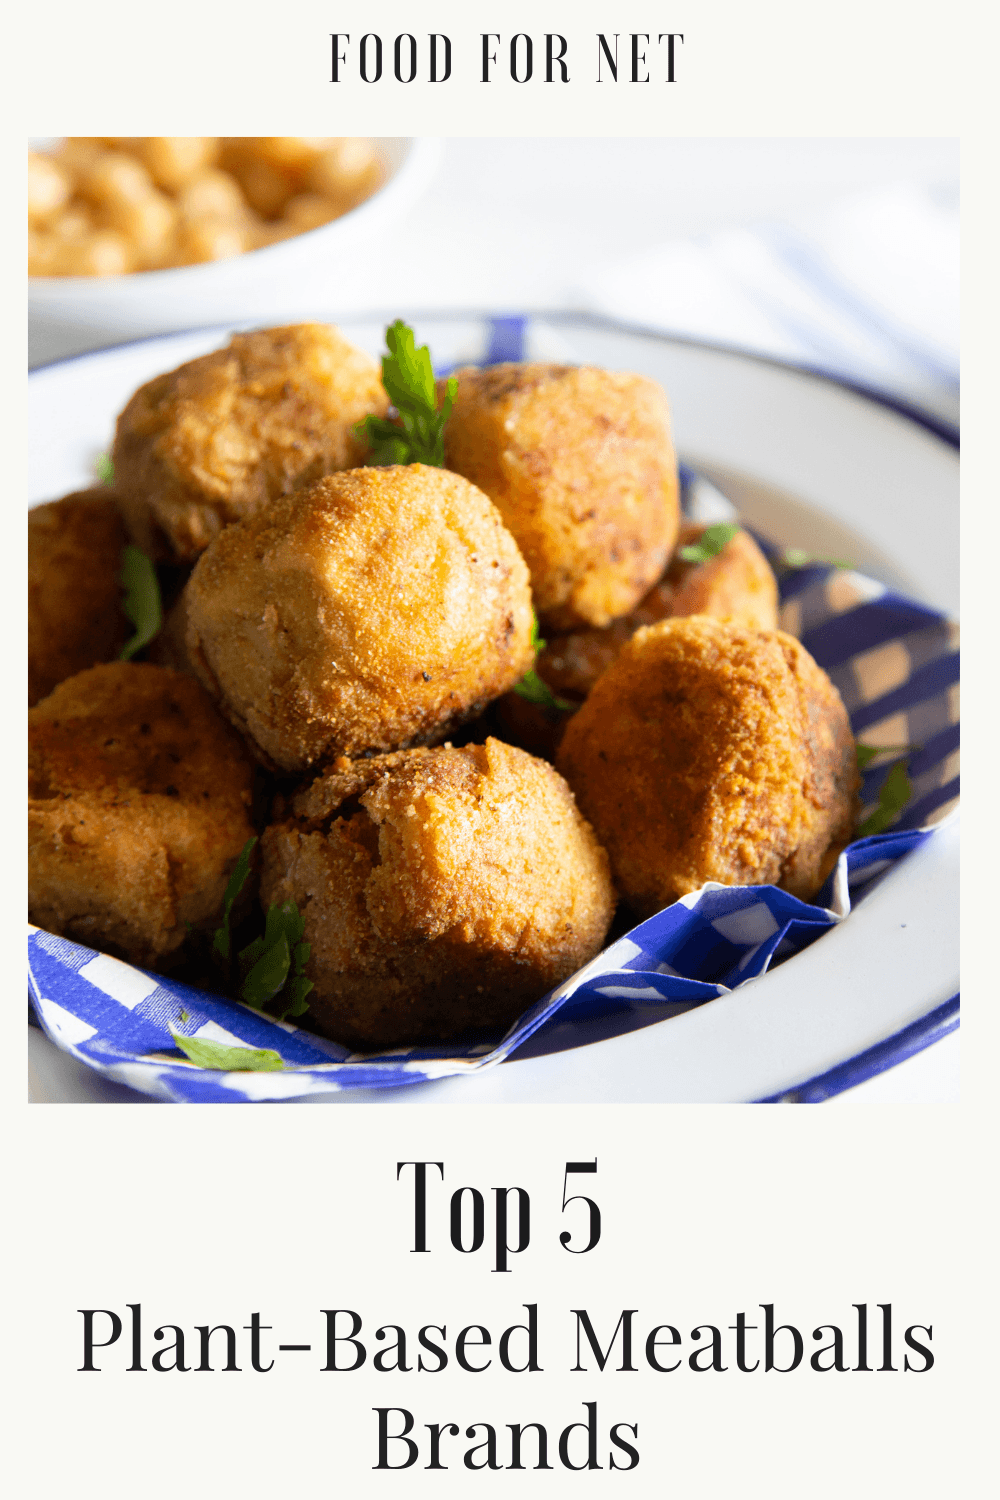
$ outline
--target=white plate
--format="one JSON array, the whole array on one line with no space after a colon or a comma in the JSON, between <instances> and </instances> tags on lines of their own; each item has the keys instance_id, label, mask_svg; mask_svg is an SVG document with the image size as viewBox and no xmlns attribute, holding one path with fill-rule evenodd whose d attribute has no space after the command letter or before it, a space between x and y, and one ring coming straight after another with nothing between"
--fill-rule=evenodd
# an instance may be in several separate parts
<instances>
[{"instance_id":1,"label":"white plate","mask_svg":"<svg viewBox=\"0 0 1000 1500\"><path fill-rule=\"evenodd\" d=\"M958 599L957 452L952 444L898 410L818 376L732 352L669 340L580 318L535 319L528 327L527 357L557 358L634 370L661 380L670 395L681 458L714 478L756 528L779 543L852 559L860 569L939 609L955 613ZM493 1102L662 1102L751 1100L788 1093L907 1030L928 1040L935 1024L928 1021L958 990L958 821L953 818L885 878L843 925L774 971L729 995L642 1031L567 1051L401 1090L347 1092L308 1102L450 1103ZM86 356L38 371L29 382L29 503L50 499L92 482L94 458L110 445L115 417L139 383L221 344L225 333L216 330L158 339ZM137 1101L139 1097L94 1075L32 1032L33 1097L41 1101ZM428 342L438 365L480 358L490 327L482 318L413 318L419 342ZM340 322L353 342L379 353L385 319ZM906 1053L892 1042L862 1072L862 1077Z\"/></svg>"}]
</instances>

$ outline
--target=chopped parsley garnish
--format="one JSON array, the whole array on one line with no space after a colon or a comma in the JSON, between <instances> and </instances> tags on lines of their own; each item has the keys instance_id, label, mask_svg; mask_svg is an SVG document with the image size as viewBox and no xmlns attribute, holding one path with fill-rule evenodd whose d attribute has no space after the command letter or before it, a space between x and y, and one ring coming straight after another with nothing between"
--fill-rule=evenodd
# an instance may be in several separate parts
<instances>
[{"instance_id":1,"label":"chopped parsley garnish","mask_svg":"<svg viewBox=\"0 0 1000 1500\"><path fill-rule=\"evenodd\" d=\"M266 916L264 932L239 951L240 997L255 1010L262 1010L279 996L283 1009L269 1012L281 1021L290 1016L298 1016L308 1010L307 995L314 985L303 973L311 951L310 945L303 942L304 922L294 900L280 905L271 905ZM233 908L249 877L251 856L258 839L252 836L243 847L224 894L222 923L213 936L212 957L227 983L231 976L232 938L231 923Z\"/></svg>"},{"instance_id":2,"label":"chopped parsley garnish","mask_svg":"<svg viewBox=\"0 0 1000 1500\"><path fill-rule=\"evenodd\" d=\"M679 549L678 556L683 561L691 563L702 563L720 554L741 528L738 523L717 523L707 527L697 541Z\"/></svg>"},{"instance_id":3,"label":"chopped parsley garnish","mask_svg":"<svg viewBox=\"0 0 1000 1500\"><path fill-rule=\"evenodd\" d=\"M156 636L162 625L162 606L159 585L155 569L149 557L136 546L129 544L123 548L121 573L118 578L126 594L121 605L126 616L135 629L135 634L127 641L120 654L120 660L130 660Z\"/></svg>"},{"instance_id":4,"label":"chopped parsley garnish","mask_svg":"<svg viewBox=\"0 0 1000 1500\"><path fill-rule=\"evenodd\" d=\"M396 414L395 420L368 415L354 430L367 438L372 449L365 461L368 466L419 463L440 467L444 465L443 431L454 402L458 384L454 377L448 380L445 397L440 411L437 407L435 379L429 351L426 345L416 349L413 330L401 320L397 320L385 330L389 353L382 358L382 381Z\"/></svg>"},{"instance_id":5,"label":"chopped parsley garnish","mask_svg":"<svg viewBox=\"0 0 1000 1500\"><path fill-rule=\"evenodd\" d=\"M872 746L856 742L856 752L858 769L863 772L873 759L883 754L907 755L913 753L922 748L921 746L911 745L883 746Z\"/></svg>"},{"instance_id":6,"label":"chopped parsley garnish","mask_svg":"<svg viewBox=\"0 0 1000 1500\"><path fill-rule=\"evenodd\" d=\"M259 1049L236 1046L191 1036L187 1036L171 1031L171 1035L177 1047L197 1066L205 1069L227 1071L276 1071L285 1069L285 1064L278 1052L270 1049Z\"/></svg>"},{"instance_id":7,"label":"chopped parsley garnish","mask_svg":"<svg viewBox=\"0 0 1000 1500\"><path fill-rule=\"evenodd\" d=\"M101 452L95 461L94 468L96 476L102 484L109 486L114 485L114 466L110 454L106 452Z\"/></svg>"},{"instance_id":8,"label":"chopped parsley garnish","mask_svg":"<svg viewBox=\"0 0 1000 1500\"><path fill-rule=\"evenodd\" d=\"M294 901L288 901L279 906L272 904L267 913L264 935L253 940L238 956L244 977L240 993L242 999L254 1009L261 1010L280 995L284 1008L276 1015L279 1020L303 1014L308 1008L306 997L314 983L304 976L304 968L310 957L311 946L303 941L304 921Z\"/></svg>"},{"instance_id":9,"label":"chopped parsley garnish","mask_svg":"<svg viewBox=\"0 0 1000 1500\"><path fill-rule=\"evenodd\" d=\"M863 838L883 832L895 820L911 799L913 790L903 761L899 760L891 766L879 790L879 806L855 830L855 838Z\"/></svg>"},{"instance_id":10,"label":"chopped parsley garnish","mask_svg":"<svg viewBox=\"0 0 1000 1500\"><path fill-rule=\"evenodd\" d=\"M573 712L577 705L557 696L532 667L511 690L529 701L560 712ZM540 638L537 618L533 610L530 642L535 651L536 660L546 646L546 641Z\"/></svg>"}]
</instances>

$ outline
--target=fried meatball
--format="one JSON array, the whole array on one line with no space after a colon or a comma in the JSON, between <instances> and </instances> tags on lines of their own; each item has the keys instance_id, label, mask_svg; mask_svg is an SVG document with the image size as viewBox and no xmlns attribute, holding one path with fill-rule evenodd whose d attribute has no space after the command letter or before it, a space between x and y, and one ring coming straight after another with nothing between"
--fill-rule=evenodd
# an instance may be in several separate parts
<instances>
[{"instance_id":1,"label":"fried meatball","mask_svg":"<svg viewBox=\"0 0 1000 1500\"><path fill-rule=\"evenodd\" d=\"M592 628L552 637L537 663L538 673L556 694L580 702L588 695L597 677L615 661L625 644L639 628L665 618L700 614L727 621L750 630L776 630L778 625L778 595L776 579L763 553L749 534L740 529L717 555L701 563L685 562L680 556L681 548L694 544L707 528L703 524L685 523L680 530L677 550L664 576L629 614L602 630Z\"/></svg>"},{"instance_id":2,"label":"fried meatball","mask_svg":"<svg viewBox=\"0 0 1000 1500\"><path fill-rule=\"evenodd\" d=\"M388 750L444 740L450 727L474 717L531 666L531 605L526 566L496 510L470 482L439 468L411 465L350 470L280 500L220 535L197 563L187 587L188 651L193 667L233 723L256 745L264 764L299 773L333 755Z\"/></svg>"},{"instance_id":3,"label":"fried meatball","mask_svg":"<svg viewBox=\"0 0 1000 1500\"><path fill-rule=\"evenodd\" d=\"M500 364L486 369L459 369L456 401L444 431L446 465L478 485L495 502L529 565L536 610L546 628L565 631L581 625L603 626L632 609L664 570L678 531L678 480L666 398L660 385L639 375L548 364Z\"/></svg>"},{"instance_id":4,"label":"fried meatball","mask_svg":"<svg viewBox=\"0 0 1000 1500\"><path fill-rule=\"evenodd\" d=\"M356 762L345 759L293 799L291 819L268 827L263 837L262 904L297 902L312 952L305 970L316 986L309 998L310 1014L322 1031L350 1045L378 1048L447 1038L472 1029L506 1027L520 1012L595 956L602 946L616 906L605 855L562 778L549 765L490 738L482 745L412 750Z\"/></svg>"},{"instance_id":5,"label":"fried meatball","mask_svg":"<svg viewBox=\"0 0 1000 1500\"><path fill-rule=\"evenodd\" d=\"M852 832L858 778L853 739L844 705L830 680L795 639L779 631L756 633L703 616L666 620L639 630L566 727L556 762L610 855L615 880L633 908L644 917L712 880L727 885L775 884L806 900L815 895Z\"/></svg>"},{"instance_id":6,"label":"fried meatball","mask_svg":"<svg viewBox=\"0 0 1000 1500\"><path fill-rule=\"evenodd\" d=\"M551 637L536 663L537 674L559 699L571 706L565 713L509 692L496 704L496 723L501 736L536 754L554 759L567 719L567 714L586 698L597 679L616 659L636 630L665 617L705 614L753 629L776 629L778 624L777 582L763 553L749 534L739 530L716 556L700 563L685 562L679 555L681 548L695 543L707 527L691 522L682 524L676 552L664 576L629 614L601 629L592 627Z\"/></svg>"},{"instance_id":7,"label":"fried meatball","mask_svg":"<svg viewBox=\"0 0 1000 1500\"><path fill-rule=\"evenodd\" d=\"M155 557L194 560L225 526L256 511L295 487L360 462L366 445L352 429L369 413L385 414L388 404L375 360L346 342L335 328L319 324L304 324L235 335L227 347L161 375L138 390L119 417L113 452L116 479L128 528L139 546Z\"/></svg>"},{"instance_id":8,"label":"fried meatball","mask_svg":"<svg viewBox=\"0 0 1000 1500\"><path fill-rule=\"evenodd\" d=\"M57 684L87 667L117 658L130 632L121 605L120 568L126 533L113 497L104 487L73 493L60 500L33 508L28 515L28 648L29 706L48 695Z\"/></svg>"},{"instance_id":9,"label":"fried meatball","mask_svg":"<svg viewBox=\"0 0 1000 1500\"><path fill-rule=\"evenodd\" d=\"M254 768L245 750L194 678L149 664L117 662L88 669L63 683L29 713L29 907L31 920L41 927L140 964L159 967L185 940L187 929L217 926L228 877L252 830L250 811Z\"/></svg>"}]
</instances>

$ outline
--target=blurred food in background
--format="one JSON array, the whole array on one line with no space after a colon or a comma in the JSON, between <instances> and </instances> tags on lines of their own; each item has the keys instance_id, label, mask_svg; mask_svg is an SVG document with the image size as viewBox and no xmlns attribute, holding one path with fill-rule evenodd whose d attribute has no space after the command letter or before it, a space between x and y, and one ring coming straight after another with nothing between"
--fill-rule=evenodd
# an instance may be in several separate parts
<instances>
[{"instance_id":1,"label":"blurred food in background","mask_svg":"<svg viewBox=\"0 0 1000 1500\"><path fill-rule=\"evenodd\" d=\"M195 264L235 256L311 230L344 215L380 187L385 171L373 141L367 138L68 137L51 151L28 151L29 275L34 276L109 276Z\"/></svg>"}]
</instances>

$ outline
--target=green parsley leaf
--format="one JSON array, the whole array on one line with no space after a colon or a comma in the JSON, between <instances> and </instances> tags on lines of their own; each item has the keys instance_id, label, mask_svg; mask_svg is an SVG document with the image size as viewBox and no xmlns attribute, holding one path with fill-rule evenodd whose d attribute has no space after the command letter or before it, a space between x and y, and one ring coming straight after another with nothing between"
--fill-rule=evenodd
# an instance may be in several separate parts
<instances>
[{"instance_id":1,"label":"green parsley leaf","mask_svg":"<svg viewBox=\"0 0 1000 1500\"><path fill-rule=\"evenodd\" d=\"M511 690L528 701L559 712L574 712L577 705L557 696L532 667ZM540 637L537 617L532 610L532 620L530 642L535 651L536 660L548 643Z\"/></svg>"},{"instance_id":2,"label":"green parsley leaf","mask_svg":"<svg viewBox=\"0 0 1000 1500\"><path fill-rule=\"evenodd\" d=\"M539 624L536 613L532 609L532 617L529 642L535 651L536 656L546 649L547 643L544 639L540 637L540 631Z\"/></svg>"},{"instance_id":3,"label":"green parsley leaf","mask_svg":"<svg viewBox=\"0 0 1000 1500\"><path fill-rule=\"evenodd\" d=\"M121 570L119 580L125 592L122 608L127 618L136 628L135 633L122 649L119 660L129 660L155 637L162 625L162 606L158 581L153 563L145 553L129 543L123 549Z\"/></svg>"},{"instance_id":4,"label":"green parsley leaf","mask_svg":"<svg viewBox=\"0 0 1000 1500\"><path fill-rule=\"evenodd\" d=\"M414 456L408 439L387 419L370 416L359 426L364 428L371 447L365 461L365 466L384 466L403 465L417 461Z\"/></svg>"},{"instance_id":5,"label":"green parsley leaf","mask_svg":"<svg viewBox=\"0 0 1000 1500\"><path fill-rule=\"evenodd\" d=\"M535 703L547 708L554 709L562 713L574 711L577 705L555 695L533 667L514 686L512 690L527 701Z\"/></svg>"},{"instance_id":6,"label":"green parsley leaf","mask_svg":"<svg viewBox=\"0 0 1000 1500\"><path fill-rule=\"evenodd\" d=\"M294 901L289 901L279 906L272 904L267 913L264 936L255 939L239 955L241 967L245 974L240 996L255 1009L261 1010L284 991L282 999L286 1002L277 1019L284 1019L288 1015L300 1015L308 1009L305 997L314 986L302 973L311 953L310 945L303 942L304 921Z\"/></svg>"},{"instance_id":7,"label":"green parsley leaf","mask_svg":"<svg viewBox=\"0 0 1000 1500\"><path fill-rule=\"evenodd\" d=\"M382 382L397 415L395 421L370 415L355 426L355 433L368 439L371 450L366 460L366 466L419 463L440 467L444 465L443 431L454 402L457 386L455 377L449 379L441 409L437 408L435 379L429 351L426 345L416 349L413 330L401 320L397 320L386 329L386 341L389 353L382 358Z\"/></svg>"},{"instance_id":8,"label":"green parsley leaf","mask_svg":"<svg viewBox=\"0 0 1000 1500\"><path fill-rule=\"evenodd\" d=\"M706 528L697 542L680 548L678 554L681 560L691 563L699 563L707 561L721 553L741 528L738 523L717 523Z\"/></svg>"},{"instance_id":9,"label":"green parsley leaf","mask_svg":"<svg viewBox=\"0 0 1000 1500\"><path fill-rule=\"evenodd\" d=\"M774 560L777 566L798 569L815 565L831 566L837 568L850 570L854 568L854 563L847 560L816 556L798 548L786 548L778 554Z\"/></svg>"},{"instance_id":10,"label":"green parsley leaf","mask_svg":"<svg viewBox=\"0 0 1000 1500\"><path fill-rule=\"evenodd\" d=\"M94 465L95 475L101 483L109 486L114 484L114 465L109 453L105 452L98 455Z\"/></svg>"},{"instance_id":11,"label":"green parsley leaf","mask_svg":"<svg viewBox=\"0 0 1000 1500\"><path fill-rule=\"evenodd\" d=\"M314 987L313 982L303 975L296 975L288 983L284 991L284 997L289 1001L286 1007L278 1016L278 1020L284 1020L290 1017L296 1017L306 1012L309 1008L305 997Z\"/></svg>"},{"instance_id":12,"label":"green parsley leaf","mask_svg":"<svg viewBox=\"0 0 1000 1500\"><path fill-rule=\"evenodd\" d=\"M239 953L240 972L245 976L263 954L265 950L264 936L258 936Z\"/></svg>"},{"instance_id":13,"label":"green parsley leaf","mask_svg":"<svg viewBox=\"0 0 1000 1500\"><path fill-rule=\"evenodd\" d=\"M294 967L292 976L288 981L283 991L284 1009L277 1013L277 1019L282 1020L303 1014L309 1007L305 997L314 987L313 981L307 978L303 971L311 953L311 945L300 941L295 943L292 954ZM297 908L295 914L298 918Z\"/></svg>"},{"instance_id":14,"label":"green parsley leaf","mask_svg":"<svg viewBox=\"0 0 1000 1500\"><path fill-rule=\"evenodd\" d=\"M890 768L881 787L879 795L879 806L856 829L855 838L864 838L884 831L896 818L910 800L913 789L903 762L899 760Z\"/></svg>"},{"instance_id":15,"label":"green parsley leaf","mask_svg":"<svg viewBox=\"0 0 1000 1500\"><path fill-rule=\"evenodd\" d=\"M231 943L230 920L232 909L250 874L250 857L257 840L255 835L247 841L238 857L224 895L222 924L214 933L212 952L228 967L231 955Z\"/></svg>"},{"instance_id":16,"label":"green parsley leaf","mask_svg":"<svg viewBox=\"0 0 1000 1500\"><path fill-rule=\"evenodd\" d=\"M278 1052L270 1049L258 1049L229 1045L206 1039L185 1036L171 1031L171 1035L177 1047L182 1051L200 1068L225 1071L276 1071L285 1069L285 1064Z\"/></svg>"},{"instance_id":17,"label":"green parsley leaf","mask_svg":"<svg viewBox=\"0 0 1000 1500\"><path fill-rule=\"evenodd\" d=\"M241 996L252 1008L260 1010L280 992L287 980L291 964L291 955L287 939L282 935L271 947L265 947L262 955L248 972L241 989Z\"/></svg>"},{"instance_id":18,"label":"green parsley leaf","mask_svg":"<svg viewBox=\"0 0 1000 1500\"><path fill-rule=\"evenodd\" d=\"M920 750L923 746L911 745L885 746L871 746L856 742L856 751L858 770L863 772L871 762L878 756L890 753L898 755L909 754Z\"/></svg>"},{"instance_id":19,"label":"green parsley leaf","mask_svg":"<svg viewBox=\"0 0 1000 1500\"><path fill-rule=\"evenodd\" d=\"M296 903L290 900L279 906L273 905L269 908L266 920L264 941L267 948L271 947L283 937L287 941L290 951L303 940L304 921L299 912Z\"/></svg>"}]
</instances>

